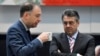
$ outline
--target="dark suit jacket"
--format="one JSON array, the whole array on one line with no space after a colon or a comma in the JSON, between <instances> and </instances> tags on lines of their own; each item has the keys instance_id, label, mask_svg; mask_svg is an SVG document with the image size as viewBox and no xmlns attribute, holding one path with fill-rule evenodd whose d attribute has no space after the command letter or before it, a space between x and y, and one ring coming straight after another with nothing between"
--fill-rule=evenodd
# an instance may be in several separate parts
<instances>
[{"instance_id":1,"label":"dark suit jacket","mask_svg":"<svg viewBox=\"0 0 100 56\"><path fill-rule=\"evenodd\" d=\"M42 46L42 45L38 39L35 39L31 41L29 38L30 38L27 33L25 28L21 22L19 21L17 22L9 28L9 29L6 36L6 44L7 52L7 56L36 56L36 52L39 47Z\"/></svg>"},{"instance_id":2,"label":"dark suit jacket","mask_svg":"<svg viewBox=\"0 0 100 56\"><path fill-rule=\"evenodd\" d=\"M76 38L75 42L72 53L70 52L70 48L68 39L66 34L64 33L60 33L62 34L54 34L53 39L51 42L50 47L50 55L53 56L76 56L77 52L78 53L84 56L95 56L95 51L94 53L95 45L94 38L92 36L79 33L78 34L77 38ZM59 50L62 52L58 52L58 48Z\"/></svg>"}]
</instances>

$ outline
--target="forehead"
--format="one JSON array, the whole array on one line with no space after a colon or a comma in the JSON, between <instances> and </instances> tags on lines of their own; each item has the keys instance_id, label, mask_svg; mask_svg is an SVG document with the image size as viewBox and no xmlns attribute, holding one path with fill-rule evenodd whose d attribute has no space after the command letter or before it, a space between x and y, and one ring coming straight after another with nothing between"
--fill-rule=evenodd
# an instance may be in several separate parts
<instances>
[{"instance_id":1,"label":"forehead","mask_svg":"<svg viewBox=\"0 0 100 56\"><path fill-rule=\"evenodd\" d=\"M72 16L74 17L64 16L63 19L63 21L75 21L76 19L76 17Z\"/></svg>"}]
</instances>

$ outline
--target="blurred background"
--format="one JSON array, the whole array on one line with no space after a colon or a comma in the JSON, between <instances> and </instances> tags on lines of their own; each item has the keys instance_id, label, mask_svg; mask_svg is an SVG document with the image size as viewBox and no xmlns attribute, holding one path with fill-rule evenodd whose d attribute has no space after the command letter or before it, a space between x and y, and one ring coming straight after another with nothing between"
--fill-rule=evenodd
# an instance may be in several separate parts
<instances>
[{"instance_id":1,"label":"blurred background","mask_svg":"<svg viewBox=\"0 0 100 56\"><path fill-rule=\"evenodd\" d=\"M35 28L31 29L32 36L35 37L38 35L39 35L39 33L46 31L47 33L47 31L55 33L59 33L63 32L63 26L61 20L61 15L63 11L64 10L68 8L70 9L74 9L78 11L80 16L80 22L79 31L83 33L92 35L95 39L96 41L96 45L99 45L100 43L100 0L0 0L0 56L6 56L6 48L5 43L6 37L6 33L9 27L16 21L20 18L19 15L20 17L19 13L20 5L23 3L28 1L29 2L33 2L38 3L41 7L43 12L42 16L42 20L40 24L39 24L37 28ZM43 44L46 45L38 51L40 52L38 52L40 56L49 56L49 43L51 42L48 42ZM46 52L48 53L45 53Z\"/></svg>"}]
</instances>

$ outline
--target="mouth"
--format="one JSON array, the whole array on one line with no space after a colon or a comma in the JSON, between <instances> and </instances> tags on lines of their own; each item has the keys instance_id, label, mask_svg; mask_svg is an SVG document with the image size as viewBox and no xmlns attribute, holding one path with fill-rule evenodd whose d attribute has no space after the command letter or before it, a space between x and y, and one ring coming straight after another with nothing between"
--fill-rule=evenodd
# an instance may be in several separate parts
<instances>
[{"instance_id":1,"label":"mouth","mask_svg":"<svg viewBox=\"0 0 100 56\"><path fill-rule=\"evenodd\" d=\"M34 23L37 25L38 25L39 22Z\"/></svg>"},{"instance_id":2,"label":"mouth","mask_svg":"<svg viewBox=\"0 0 100 56\"><path fill-rule=\"evenodd\" d=\"M35 25L37 26L39 23L40 22L36 22Z\"/></svg>"},{"instance_id":3,"label":"mouth","mask_svg":"<svg viewBox=\"0 0 100 56\"><path fill-rule=\"evenodd\" d=\"M66 30L67 32L71 32L74 31L70 28L67 28Z\"/></svg>"},{"instance_id":4,"label":"mouth","mask_svg":"<svg viewBox=\"0 0 100 56\"><path fill-rule=\"evenodd\" d=\"M71 31L73 29L71 28L65 28L69 31Z\"/></svg>"}]
</instances>

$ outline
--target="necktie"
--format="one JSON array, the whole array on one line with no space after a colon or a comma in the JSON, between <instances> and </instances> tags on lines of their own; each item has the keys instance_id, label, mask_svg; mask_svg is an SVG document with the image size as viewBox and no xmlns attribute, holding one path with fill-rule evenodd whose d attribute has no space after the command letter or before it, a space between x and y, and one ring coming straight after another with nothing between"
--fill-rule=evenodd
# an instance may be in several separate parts
<instances>
[{"instance_id":1,"label":"necktie","mask_svg":"<svg viewBox=\"0 0 100 56\"><path fill-rule=\"evenodd\" d=\"M27 33L30 40L32 40L31 35L29 30L28 29Z\"/></svg>"},{"instance_id":2,"label":"necktie","mask_svg":"<svg viewBox=\"0 0 100 56\"><path fill-rule=\"evenodd\" d=\"M72 52L73 51L74 41L75 41L73 37L70 37L69 41L70 47L70 51Z\"/></svg>"}]
</instances>

